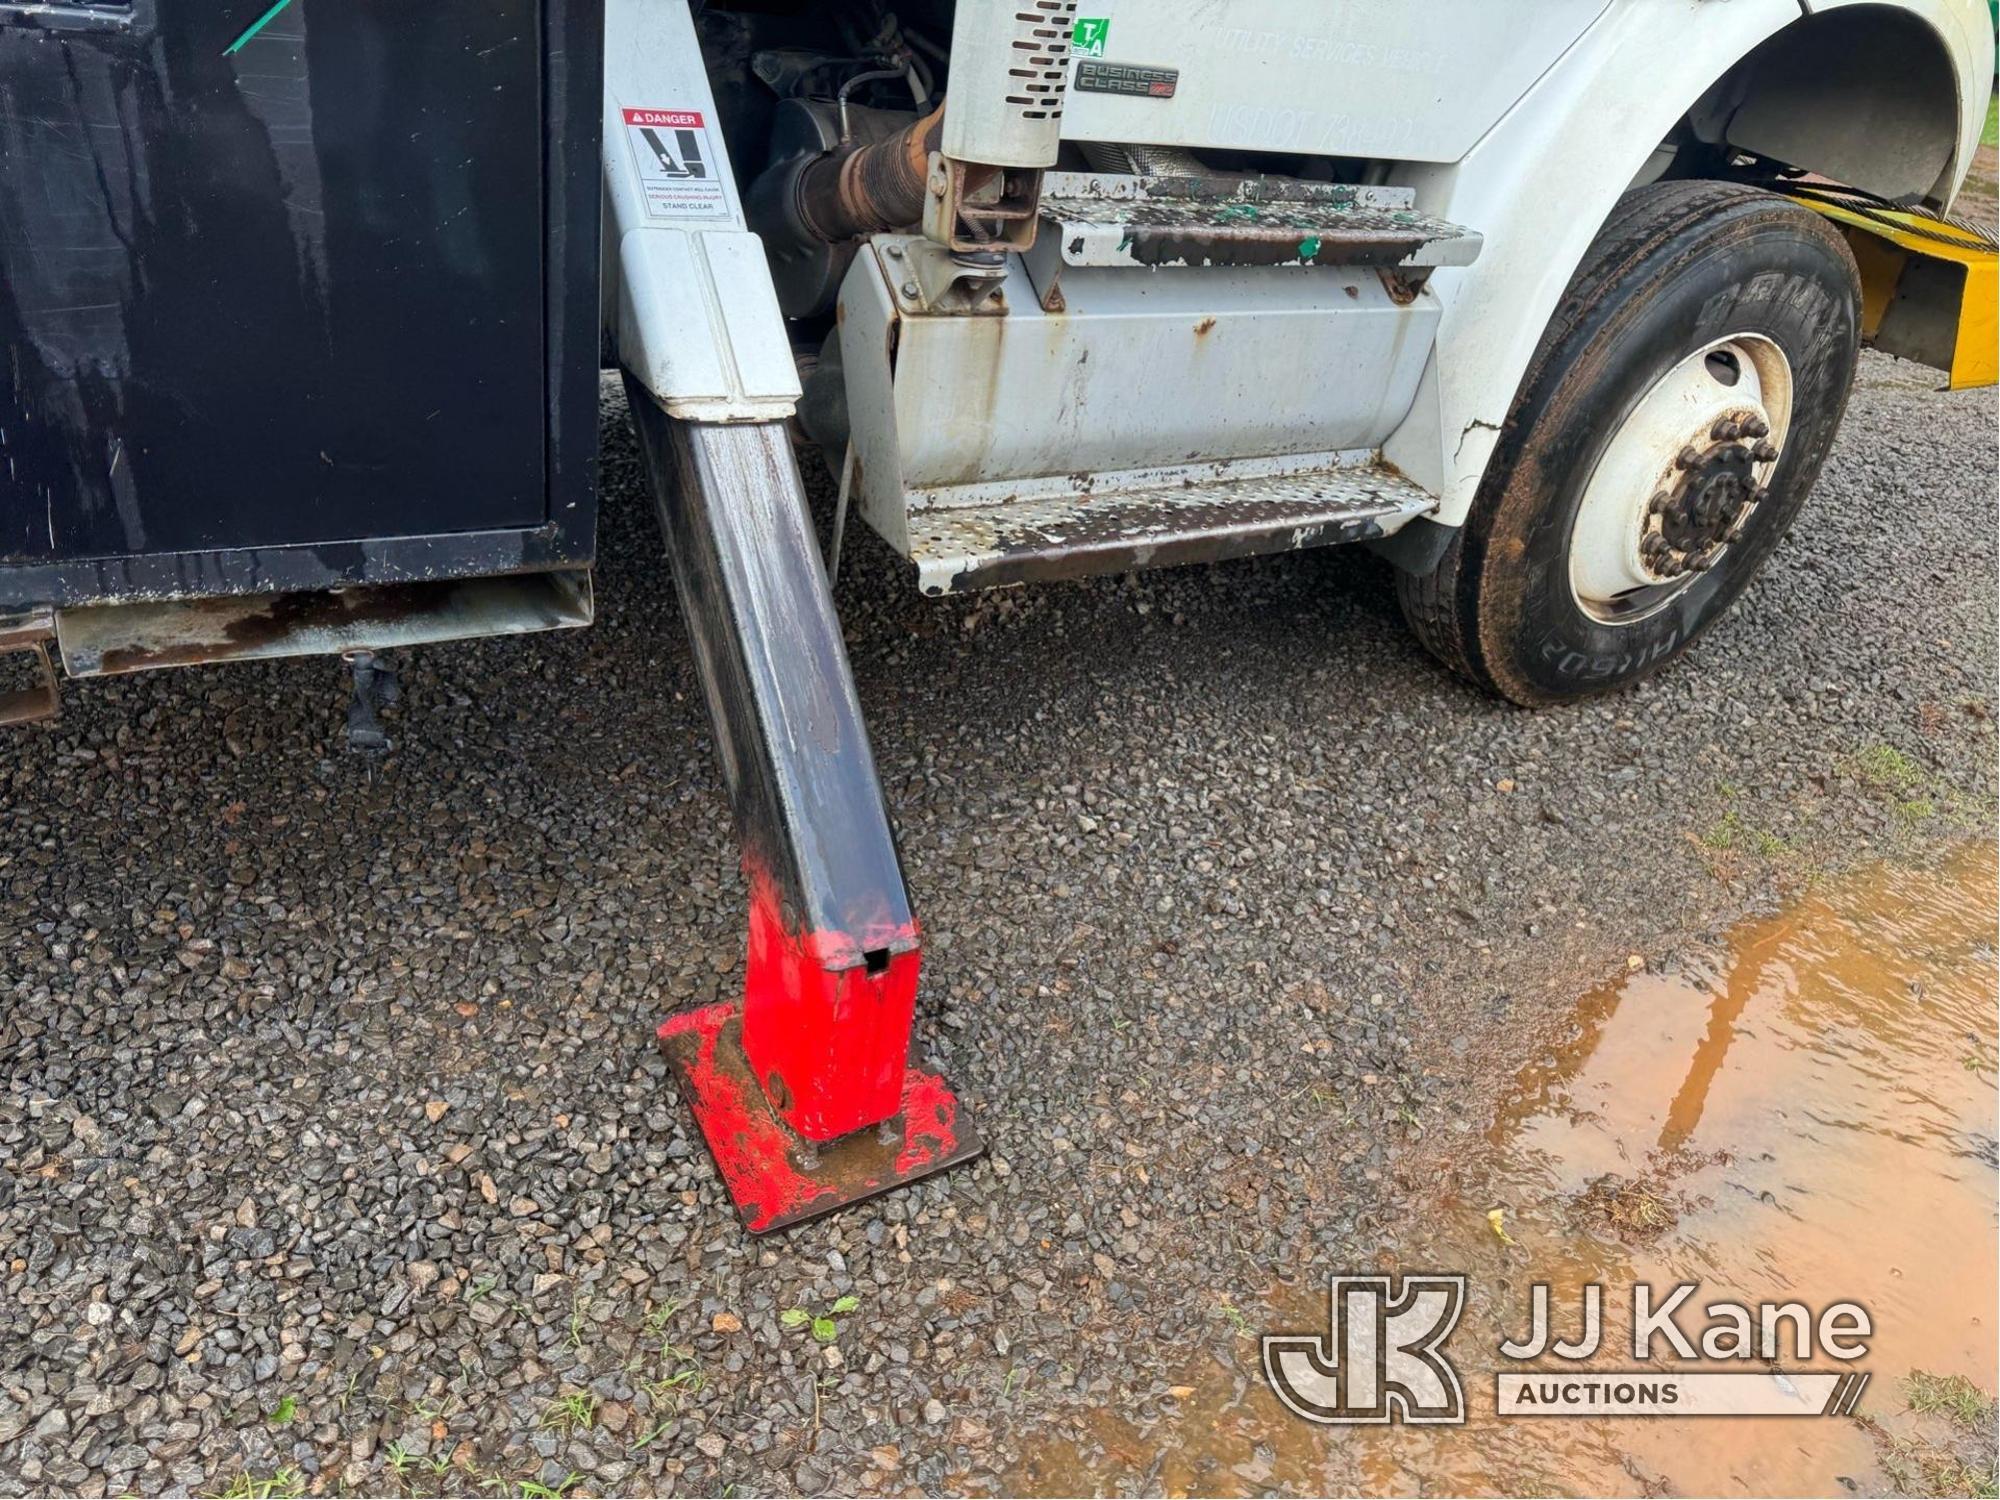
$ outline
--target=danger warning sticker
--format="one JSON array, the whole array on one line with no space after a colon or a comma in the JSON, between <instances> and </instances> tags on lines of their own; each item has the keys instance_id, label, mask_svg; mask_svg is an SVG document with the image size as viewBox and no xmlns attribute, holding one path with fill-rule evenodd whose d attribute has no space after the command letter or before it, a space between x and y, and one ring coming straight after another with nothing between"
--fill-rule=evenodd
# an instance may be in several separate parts
<instances>
[{"instance_id":1,"label":"danger warning sticker","mask_svg":"<svg viewBox=\"0 0 2000 1500\"><path fill-rule=\"evenodd\" d=\"M718 158L702 112L686 110L625 108L623 116L634 152L649 218L679 220L713 220L730 218L731 212Z\"/></svg>"}]
</instances>

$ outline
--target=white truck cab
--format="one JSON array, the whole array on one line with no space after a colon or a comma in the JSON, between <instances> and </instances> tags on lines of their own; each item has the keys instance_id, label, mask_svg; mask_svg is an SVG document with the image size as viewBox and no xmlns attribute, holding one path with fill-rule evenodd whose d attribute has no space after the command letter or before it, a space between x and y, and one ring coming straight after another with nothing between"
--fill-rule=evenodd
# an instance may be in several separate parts
<instances>
[{"instance_id":1,"label":"white truck cab","mask_svg":"<svg viewBox=\"0 0 2000 1500\"><path fill-rule=\"evenodd\" d=\"M1963 328L1991 318L1990 239L1940 222L1972 160L1993 74L1993 28L1980 0L1832 3L1822 0L1217 0L1031 0L738 14L710 4L694 19L613 0L607 121L632 98L691 98L721 122L740 218L673 222L644 207L613 227L626 246L704 244L713 273L689 311L757 307L709 333L769 377L762 399L791 401L799 345L812 350L801 417L862 513L932 593L1354 540L1369 541L1397 562L1411 624L1448 663L1522 703L1554 702L1624 684L1674 658L1729 604L1790 524L1834 435L1863 337L1952 368ZM684 347L682 317L647 318L627 276L613 335L668 408L696 396L653 359ZM611 201L644 160L606 134ZM644 25L649 43L620 47L619 28ZM833 57L829 26L860 49Z\"/></svg>"}]
</instances>

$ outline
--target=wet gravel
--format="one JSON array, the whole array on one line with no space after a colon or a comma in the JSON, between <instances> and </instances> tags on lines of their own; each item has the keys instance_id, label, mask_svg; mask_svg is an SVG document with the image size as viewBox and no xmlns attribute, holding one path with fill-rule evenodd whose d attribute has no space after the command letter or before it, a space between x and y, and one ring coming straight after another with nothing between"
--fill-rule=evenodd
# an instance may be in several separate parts
<instances>
[{"instance_id":1,"label":"wet gravel","mask_svg":"<svg viewBox=\"0 0 2000 1500\"><path fill-rule=\"evenodd\" d=\"M851 541L840 606L929 946L918 1029L991 1142L979 1165L766 1242L740 1234L649 1037L664 1007L728 996L740 976L743 896L697 692L615 396L607 394L605 559L593 632L409 653L386 758L341 750L342 680L325 661L245 666L69 686L60 722L14 735L0 755L0 1488L87 1494L205 1492L280 1475L323 1493L513 1492L525 1481L584 1492L795 1492L1001 1488L1023 1452L1106 1406L1141 1424L1171 1400L1162 1352L1226 1347L1250 1328L1275 1277L1370 1264L1381 1225L1420 1211L1438 1162L1475 1147L1503 1080L1560 1029L1576 992L1635 953L1656 962L1814 872L1882 854L1916 855L1989 824L1994 794L1995 413L1987 393L1934 397L1924 374L1872 358L1822 489L1763 581L1680 668L1619 699L1535 715L1488 702L1435 667L1403 632L1381 564L1335 552L944 602L921 600L873 538ZM831 1345L781 1316L851 1299Z\"/></svg>"}]
</instances>

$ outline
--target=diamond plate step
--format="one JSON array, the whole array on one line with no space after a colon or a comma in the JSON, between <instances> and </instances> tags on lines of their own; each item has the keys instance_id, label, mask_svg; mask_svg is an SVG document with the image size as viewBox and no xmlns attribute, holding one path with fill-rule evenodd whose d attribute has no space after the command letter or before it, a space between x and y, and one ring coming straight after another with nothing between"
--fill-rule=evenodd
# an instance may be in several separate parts
<instances>
[{"instance_id":1,"label":"diamond plate step","mask_svg":"<svg viewBox=\"0 0 2000 1500\"><path fill-rule=\"evenodd\" d=\"M1305 183L1280 180L1075 173L1046 173L1040 210L1065 266L1092 267L1313 264L1346 266L1426 268L1470 265L1484 244L1478 233L1415 210L1409 189Z\"/></svg>"},{"instance_id":2,"label":"diamond plate step","mask_svg":"<svg viewBox=\"0 0 2000 1500\"><path fill-rule=\"evenodd\" d=\"M987 509L939 508L911 512L907 520L910 551L924 593L936 595L1036 580L1074 578L1159 566L1226 559L1358 541L1386 534L1395 524L1434 509L1435 497L1399 475L1380 467L1355 466L1273 476L1228 479L1091 493L1057 499L1018 500Z\"/></svg>"}]
</instances>

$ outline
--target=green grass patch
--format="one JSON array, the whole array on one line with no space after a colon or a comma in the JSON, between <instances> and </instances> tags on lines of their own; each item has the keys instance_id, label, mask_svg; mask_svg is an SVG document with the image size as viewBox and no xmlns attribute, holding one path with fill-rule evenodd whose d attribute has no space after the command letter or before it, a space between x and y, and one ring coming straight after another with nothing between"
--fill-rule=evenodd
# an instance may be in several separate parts
<instances>
[{"instance_id":1,"label":"green grass patch","mask_svg":"<svg viewBox=\"0 0 2000 1500\"><path fill-rule=\"evenodd\" d=\"M1988 147L2000 147L2000 96L1989 102L1989 109L1984 130L1982 135L1981 144Z\"/></svg>"},{"instance_id":2,"label":"green grass patch","mask_svg":"<svg viewBox=\"0 0 2000 1500\"><path fill-rule=\"evenodd\" d=\"M1902 1380L1903 1397L1910 1413L1932 1419L1931 1430L1894 1435L1867 1421L1877 1440L1884 1473L1896 1494L1917 1497L1972 1496L2000 1500L2000 1472L1995 1469L1995 1401L1970 1380L1958 1375L1943 1376L1917 1370Z\"/></svg>"},{"instance_id":3,"label":"green grass patch","mask_svg":"<svg viewBox=\"0 0 2000 1500\"><path fill-rule=\"evenodd\" d=\"M564 1395L547 1407L540 1422L542 1427L569 1433L589 1431L596 1425L597 1399L588 1392L573 1392Z\"/></svg>"},{"instance_id":4,"label":"green grass patch","mask_svg":"<svg viewBox=\"0 0 2000 1500\"><path fill-rule=\"evenodd\" d=\"M1886 744L1875 744L1865 748L1850 759L1850 769L1856 777L1873 790L1890 794L1900 799L1910 799L1922 781L1922 773L1913 761L1896 747Z\"/></svg>"},{"instance_id":5,"label":"green grass patch","mask_svg":"<svg viewBox=\"0 0 2000 1500\"><path fill-rule=\"evenodd\" d=\"M655 1406L665 1410L677 1411L683 1402L699 1392L704 1387L704 1379L698 1368L689 1366L670 1376L644 1383L644 1387Z\"/></svg>"},{"instance_id":6,"label":"green grass patch","mask_svg":"<svg viewBox=\"0 0 2000 1500\"><path fill-rule=\"evenodd\" d=\"M296 1469L282 1467L274 1474L262 1477L240 1472L226 1489L215 1493L213 1500L297 1500L304 1495L307 1487L304 1475Z\"/></svg>"},{"instance_id":7,"label":"green grass patch","mask_svg":"<svg viewBox=\"0 0 2000 1500\"><path fill-rule=\"evenodd\" d=\"M1941 1376L1923 1371L1914 1371L1903 1382L1905 1397L1910 1410L1922 1414L1938 1414L1946 1416L1960 1426L1971 1428L1989 1428L1995 1419L1995 1403L1971 1381L1960 1375Z\"/></svg>"},{"instance_id":8,"label":"green grass patch","mask_svg":"<svg viewBox=\"0 0 2000 1500\"><path fill-rule=\"evenodd\" d=\"M1907 1439L1886 1438L1881 1452L1882 1468L1896 1494L1934 1500L1944 1500L1948 1497L1973 1497L1977 1500L1996 1500L2000 1495L2000 1479L1992 1463L1966 1457Z\"/></svg>"},{"instance_id":9,"label":"green grass patch","mask_svg":"<svg viewBox=\"0 0 2000 1500\"><path fill-rule=\"evenodd\" d=\"M1716 852L1747 852L1766 859L1775 859L1790 852L1790 846L1783 838L1750 825L1735 808L1730 808L1702 837L1703 845Z\"/></svg>"},{"instance_id":10,"label":"green grass patch","mask_svg":"<svg viewBox=\"0 0 2000 1500\"><path fill-rule=\"evenodd\" d=\"M1229 1326L1236 1336L1243 1338L1254 1338L1257 1334L1248 1319L1231 1301L1224 1299L1217 1304L1215 1311Z\"/></svg>"},{"instance_id":11,"label":"green grass patch","mask_svg":"<svg viewBox=\"0 0 2000 1500\"><path fill-rule=\"evenodd\" d=\"M670 1416L659 1421L640 1436L630 1445L630 1451L637 1453L643 1450L670 1432L677 1424L679 1418Z\"/></svg>"}]
</instances>

